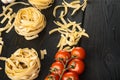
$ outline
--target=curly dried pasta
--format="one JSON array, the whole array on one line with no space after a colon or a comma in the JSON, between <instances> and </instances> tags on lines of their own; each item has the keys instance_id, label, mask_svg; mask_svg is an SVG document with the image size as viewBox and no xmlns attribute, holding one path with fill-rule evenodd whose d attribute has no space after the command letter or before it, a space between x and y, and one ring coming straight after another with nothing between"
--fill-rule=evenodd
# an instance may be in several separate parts
<instances>
[{"instance_id":1,"label":"curly dried pasta","mask_svg":"<svg viewBox=\"0 0 120 80\"><path fill-rule=\"evenodd\" d=\"M16 32L20 35L24 36L26 40L31 40L37 37L38 37L38 33L39 33L45 28L46 24L46 19L44 15L38 10L37 9L32 7L27 7L29 8L23 8L18 11L16 16L15 19L14 23L15 29Z\"/></svg>"},{"instance_id":2,"label":"curly dried pasta","mask_svg":"<svg viewBox=\"0 0 120 80\"><path fill-rule=\"evenodd\" d=\"M3 58L5 57L1 58L3 57L0 58L1 60L5 60L5 72L10 79L15 80L33 80L38 77L38 75L40 70L41 64L40 66L40 61L38 55L38 54L34 49L22 48L24 49L19 49L12 54L10 58Z\"/></svg>"},{"instance_id":3,"label":"curly dried pasta","mask_svg":"<svg viewBox=\"0 0 120 80\"><path fill-rule=\"evenodd\" d=\"M30 4L31 4L35 7L40 10L48 8L51 6L53 5L51 4L55 1L53 0L28 0Z\"/></svg>"},{"instance_id":4,"label":"curly dried pasta","mask_svg":"<svg viewBox=\"0 0 120 80\"><path fill-rule=\"evenodd\" d=\"M74 46L77 45L82 36L84 36L88 37L90 36L86 33L85 29L81 28L80 24L82 23L76 23L76 21L70 21L68 18L67 21L63 18L63 13L59 16L62 16L60 18L62 22L62 23L59 21L54 21L54 23L58 26L60 27L53 29L48 33L51 34L57 31L61 34L61 37L57 46L59 49L60 50L64 50L71 51Z\"/></svg>"}]
</instances>

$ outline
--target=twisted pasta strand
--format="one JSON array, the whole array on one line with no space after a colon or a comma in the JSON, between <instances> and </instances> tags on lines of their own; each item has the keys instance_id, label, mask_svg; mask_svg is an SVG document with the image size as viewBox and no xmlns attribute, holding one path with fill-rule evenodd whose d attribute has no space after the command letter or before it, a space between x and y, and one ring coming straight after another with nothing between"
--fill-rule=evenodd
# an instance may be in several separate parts
<instances>
[{"instance_id":1,"label":"twisted pasta strand","mask_svg":"<svg viewBox=\"0 0 120 80\"><path fill-rule=\"evenodd\" d=\"M51 6L53 5L51 4L55 1L53 0L28 0L30 4L31 4L35 7L40 10L48 8Z\"/></svg>"},{"instance_id":2,"label":"twisted pasta strand","mask_svg":"<svg viewBox=\"0 0 120 80\"><path fill-rule=\"evenodd\" d=\"M41 65L40 64L40 60L39 60L37 52L33 49L23 48L24 49L19 49L12 54L11 57L6 59L5 66L5 72L10 79L15 80L31 80L35 79L38 75L40 70Z\"/></svg>"},{"instance_id":3,"label":"twisted pasta strand","mask_svg":"<svg viewBox=\"0 0 120 80\"><path fill-rule=\"evenodd\" d=\"M16 17L15 18L14 27L15 25L15 31L20 35L24 36L26 40L31 40L37 37L38 37L38 33L42 31L45 27L46 25L46 19L44 15L38 10L37 9L32 7L27 7L29 8L24 8L19 10L17 13Z\"/></svg>"}]
</instances>

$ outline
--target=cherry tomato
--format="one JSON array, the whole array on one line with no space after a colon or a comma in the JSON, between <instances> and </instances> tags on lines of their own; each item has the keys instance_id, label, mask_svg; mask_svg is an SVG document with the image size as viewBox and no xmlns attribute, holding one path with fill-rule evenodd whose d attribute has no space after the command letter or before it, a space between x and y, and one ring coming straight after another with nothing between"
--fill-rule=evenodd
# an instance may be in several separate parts
<instances>
[{"instance_id":1,"label":"cherry tomato","mask_svg":"<svg viewBox=\"0 0 120 80\"><path fill-rule=\"evenodd\" d=\"M84 49L81 47L77 47L73 48L73 50L71 52L71 56L74 57L78 58L79 59L83 59L81 60L85 59L86 54Z\"/></svg>"},{"instance_id":2,"label":"cherry tomato","mask_svg":"<svg viewBox=\"0 0 120 80\"><path fill-rule=\"evenodd\" d=\"M62 80L79 80L79 78L78 74L77 74L74 72L65 72L62 77Z\"/></svg>"},{"instance_id":3,"label":"cherry tomato","mask_svg":"<svg viewBox=\"0 0 120 80\"><path fill-rule=\"evenodd\" d=\"M68 68L70 68L67 70L74 72L76 72L78 74L82 74L85 68L84 62L82 60L76 59L71 60L68 64Z\"/></svg>"},{"instance_id":4,"label":"cherry tomato","mask_svg":"<svg viewBox=\"0 0 120 80\"><path fill-rule=\"evenodd\" d=\"M57 52L55 56L55 58L57 61L61 61L62 60L63 62L67 62L65 61L68 60L70 57L70 53L66 52L68 51L61 50Z\"/></svg>"},{"instance_id":5,"label":"cherry tomato","mask_svg":"<svg viewBox=\"0 0 120 80\"><path fill-rule=\"evenodd\" d=\"M50 74L43 80L59 80L59 76L54 74Z\"/></svg>"},{"instance_id":6,"label":"cherry tomato","mask_svg":"<svg viewBox=\"0 0 120 80\"><path fill-rule=\"evenodd\" d=\"M53 63L50 68L51 73L60 75L62 72L64 68L64 66L61 62L57 61Z\"/></svg>"}]
</instances>

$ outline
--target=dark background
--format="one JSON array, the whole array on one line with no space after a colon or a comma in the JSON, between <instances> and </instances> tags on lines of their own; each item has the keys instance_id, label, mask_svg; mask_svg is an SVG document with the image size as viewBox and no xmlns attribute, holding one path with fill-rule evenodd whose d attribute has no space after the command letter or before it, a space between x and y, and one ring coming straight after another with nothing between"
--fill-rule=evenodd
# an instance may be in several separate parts
<instances>
[{"instance_id":1,"label":"dark background","mask_svg":"<svg viewBox=\"0 0 120 80\"><path fill-rule=\"evenodd\" d=\"M86 65L85 72L80 76L81 80L120 80L120 0L88 0L88 4L86 9L85 12L79 11L75 15L71 17L69 14L70 14L72 10L71 8L67 16L70 20L80 22L82 22L82 27L85 28L90 37L91 38L87 38L83 37L80 41L77 46L81 46L85 48L87 55L85 62ZM2 35L5 45L4 43L3 51L1 56L10 57L10 56L13 52L19 48L23 48L27 47L30 48L34 48L39 52L40 49L47 49L48 54L46 55L44 60L41 60L41 71L38 78L35 80L44 80L44 78L49 72L49 68L52 63L54 60L54 56L57 51L57 50L56 46L59 40L60 34L56 33L51 35L48 34L49 31L54 28L57 27L53 22L53 20L59 20L52 16L53 9L56 5L61 4L62 0L55 0L53 6L46 10L43 10L42 13L45 14L47 21L47 25L45 29L39 34L39 38L29 41L27 41L23 38L24 37L17 35L13 28L9 33L10 34L3 33ZM4 72L4 63L3 61L0 61L0 65L3 69L3 70L0 71L0 80L9 80ZM16 13L21 7L27 7L22 5L21 5L17 5L13 7ZM2 7L0 7L0 14L2 11ZM63 9L59 9L57 14L59 14L59 12ZM0 1L0 6L4 5L1 2ZM20 1L27 1L25 0L17 0ZM0 28L1 27L4 25L0 24ZM68 0L68 2L70 1L72 0ZM2 19L1 17L0 20Z\"/></svg>"}]
</instances>

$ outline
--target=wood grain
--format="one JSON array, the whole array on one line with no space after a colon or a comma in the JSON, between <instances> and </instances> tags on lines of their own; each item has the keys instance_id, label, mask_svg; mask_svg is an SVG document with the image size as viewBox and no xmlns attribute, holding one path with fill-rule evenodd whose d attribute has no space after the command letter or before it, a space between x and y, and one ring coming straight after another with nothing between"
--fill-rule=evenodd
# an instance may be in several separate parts
<instances>
[{"instance_id":1,"label":"wood grain","mask_svg":"<svg viewBox=\"0 0 120 80\"><path fill-rule=\"evenodd\" d=\"M84 74L83 80L89 80L87 79L94 80L120 80L120 76L119 78L120 72L120 36L120 14L120 1L114 0L89 0L89 3L86 9L84 17L84 27L87 31L90 36L90 37L88 40L84 39L82 40L81 45L85 47L87 52L86 67L86 71Z\"/></svg>"},{"instance_id":2,"label":"wood grain","mask_svg":"<svg viewBox=\"0 0 120 80\"><path fill-rule=\"evenodd\" d=\"M91 38L87 38L83 37L80 41L78 45L84 47L86 50L87 56L85 60L86 68L84 73L80 77L81 79L79 80L120 80L120 34L120 0L88 0L88 5L84 13L80 11L78 11L76 15L72 17L70 16L69 15L71 11L69 13L67 16L68 17L72 20L76 20L78 22L82 22L82 27L84 27L89 35L90 37ZM36 49L39 52L40 49L47 49L48 53L44 60L41 61L41 65L42 65L40 74L38 78L35 80L44 80L45 76L49 73L49 68L51 64L54 60L54 56L56 52L57 51L56 46L59 40L60 35L58 33L51 35L48 34L49 31L54 28L57 27L53 22L53 20L58 20L51 16L52 14L53 9L56 5L60 4L62 0L55 0L55 2L52 7L41 12L45 14L47 21L47 25L45 29L39 35L40 37L36 39L31 41L27 41L22 37L16 34L16 33L14 30L14 29L8 34L3 34L4 39L5 43L5 47L4 45L3 50L2 56L9 57L16 49L21 48L27 47L31 48L31 47ZM0 80L9 80L6 75L3 68L2 72L1 70L0 73ZM0 66L4 68L4 62L2 61L0 61ZM18 8L23 6L16 7L13 8L17 11ZM1 3L0 3L0 6L4 5ZM2 8L0 7L0 12L2 12L1 10ZM69 1L71 0L67 0ZM1 24L0 26L1 28Z\"/></svg>"}]
</instances>

